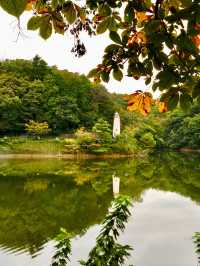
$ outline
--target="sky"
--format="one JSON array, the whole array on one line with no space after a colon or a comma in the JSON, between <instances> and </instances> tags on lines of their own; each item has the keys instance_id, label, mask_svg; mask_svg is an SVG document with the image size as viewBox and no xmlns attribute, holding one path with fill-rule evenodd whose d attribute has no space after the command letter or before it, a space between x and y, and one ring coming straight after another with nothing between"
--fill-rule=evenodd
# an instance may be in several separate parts
<instances>
[{"instance_id":1,"label":"sky","mask_svg":"<svg viewBox=\"0 0 200 266\"><path fill-rule=\"evenodd\" d=\"M73 72L83 73L87 75L90 70L100 63L103 53L105 47L111 43L106 34L92 37L83 34L82 37L88 51L86 55L81 58L77 58L70 52L73 45L73 37L69 34L62 35L58 34L54 34L46 41L39 36L38 31L26 31L26 25L31 13L27 12L20 17L21 35L17 41L18 29L17 24L18 22L16 18L6 13L0 7L0 60L3 60L7 58L12 59L18 58L31 59L37 54L45 60L50 65L55 65L60 69L66 69ZM125 76L121 82L115 81L112 77L108 84L104 84L107 89L111 92L124 93L132 93L136 90L141 90L145 91L149 89L145 84L143 79L137 81L132 78Z\"/></svg>"}]
</instances>

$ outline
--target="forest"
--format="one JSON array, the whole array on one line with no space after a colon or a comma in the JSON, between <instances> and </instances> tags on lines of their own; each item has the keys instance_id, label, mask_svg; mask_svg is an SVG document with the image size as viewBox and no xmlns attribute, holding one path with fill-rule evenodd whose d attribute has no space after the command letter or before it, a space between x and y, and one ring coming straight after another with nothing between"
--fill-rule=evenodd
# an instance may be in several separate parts
<instances>
[{"instance_id":1,"label":"forest","mask_svg":"<svg viewBox=\"0 0 200 266\"><path fill-rule=\"evenodd\" d=\"M47 135L54 136L78 132L79 136L82 137L81 144L86 144L99 141L93 139L89 133L90 131L104 133L101 136L101 145L108 146L112 143L112 149L118 151L119 147L127 147L122 151L127 151L131 152L146 148L165 148L178 149L182 148L199 149L200 143L200 104L196 101L187 112L182 111L180 107L165 113L159 113L155 105L152 111L148 116L144 116L137 112L132 113L127 111L127 104L123 95L109 93L103 85L91 82L86 76L64 70L60 70L55 66L50 67L42 58L36 56L31 60L18 59L14 60L5 60L0 62L0 133L2 137L9 136L25 136L29 133L26 126L31 121L37 123L46 123L48 128ZM122 127L122 132L115 143L113 144L111 132L113 115L117 110L120 114ZM109 135L105 136L106 131Z\"/></svg>"}]
</instances>

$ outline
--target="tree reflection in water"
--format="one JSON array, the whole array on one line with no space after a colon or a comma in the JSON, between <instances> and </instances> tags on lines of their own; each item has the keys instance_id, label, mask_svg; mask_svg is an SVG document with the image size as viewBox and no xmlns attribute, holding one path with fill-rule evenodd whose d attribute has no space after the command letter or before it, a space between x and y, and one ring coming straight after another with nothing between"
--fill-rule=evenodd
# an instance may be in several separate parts
<instances>
[{"instance_id":1,"label":"tree reflection in water","mask_svg":"<svg viewBox=\"0 0 200 266\"><path fill-rule=\"evenodd\" d=\"M163 191L168 191L175 192L185 197L189 197L195 203L200 204L200 180L199 176L200 164L200 159L198 154L190 154L166 153L157 154L142 158L117 159L68 161L62 160L0 160L0 247L13 252L22 250L34 256L40 251L45 243L54 238L58 233L61 227L65 228L70 234L72 238L78 235L82 235L93 225L101 223L104 218L112 200L112 177L113 173L120 178L120 193L130 196L133 201L141 201L143 192L151 188Z\"/></svg>"},{"instance_id":2,"label":"tree reflection in water","mask_svg":"<svg viewBox=\"0 0 200 266\"><path fill-rule=\"evenodd\" d=\"M130 252L132 249L132 247L128 245L122 245L117 242L120 232L123 232L126 224L130 215L129 206L131 206L131 201L129 197L125 196L119 196L111 203L111 207L102 224L102 228L99 234L96 239L96 244L94 248L90 251L88 261L80 261L80 265L89 266L95 266L99 265L106 266L117 266L124 265L126 258L130 256ZM69 256L71 252L71 247L70 240L69 236L65 230L61 229L61 232L56 239L58 242L56 246L56 252L53 258L52 266L65 266L70 259Z\"/></svg>"},{"instance_id":3,"label":"tree reflection in water","mask_svg":"<svg viewBox=\"0 0 200 266\"><path fill-rule=\"evenodd\" d=\"M125 229L125 226L131 213L130 214L129 207L132 205L129 197L119 195L121 196L116 196L112 203L111 202L111 207L102 224L102 228L99 234L96 239L96 243L95 247L91 250L89 254L89 258L85 261L81 260L79 265L88 266L123 266L126 260L130 255L130 251L134 249L129 245L120 245L117 241L121 231L122 233ZM71 249L71 245L70 236L65 229L62 228L60 233L55 239L57 242L56 247L56 251L51 266L67 266L70 261ZM194 241L196 248L195 252L197 253L198 259L198 265L200 265L200 232L196 232L194 236Z\"/></svg>"}]
</instances>

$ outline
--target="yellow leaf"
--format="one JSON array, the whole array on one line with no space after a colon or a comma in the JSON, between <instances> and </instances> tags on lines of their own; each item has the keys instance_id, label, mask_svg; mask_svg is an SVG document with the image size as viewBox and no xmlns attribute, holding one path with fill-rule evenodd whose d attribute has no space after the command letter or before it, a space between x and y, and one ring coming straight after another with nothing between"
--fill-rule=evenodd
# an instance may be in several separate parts
<instances>
[{"instance_id":1,"label":"yellow leaf","mask_svg":"<svg viewBox=\"0 0 200 266\"><path fill-rule=\"evenodd\" d=\"M147 39L145 33L142 31L138 31L140 32L135 32L135 33L129 36L128 43L129 46L133 45L134 43L138 43L139 45L139 43L143 44L147 43Z\"/></svg>"},{"instance_id":2,"label":"yellow leaf","mask_svg":"<svg viewBox=\"0 0 200 266\"><path fill-rule=\"evenodd\" d=\"M163 113L168 111L167 106L168 105L164 102L157 101L159 102L157 103L159 112Z\"/></svg>"},{"instance_id":3,"label":"yellow leaf","mask_svg":"<svg viewBox=\"0 0 200 266\"><path fill-rule=\"evenodd\" d=\"M144 93L141 91L136 91L136 92L130 95L124 97L124 99L128 101L128 105L127 109L132 112L133 111L137 111L144 115L146 115L151 111L151 107L153 102L152 95L149 93L144 92Z\"/></svg>"},{"instance_id":4,"label":"yellow leaf","mask_svg":"<svg viewBox=\"0 0 200 266\"><path fill-rule=\"evenodd\" d=\"M29 11L33 10L33 8L37 0L28 0L26 7L27 8L24 10Z\"/></svg>"},{"instance_id":5,"label":"yellow leaf","mask_svg":"<svg viewBox=\"0 0 200 266\"><path fill-rule=\"evenodd\" d=\"M148 21L151 17L149 14L148 16L146 12L136 12L136 15L138 22L143 23L141 22Z\"/></svg>"}]
</instances>

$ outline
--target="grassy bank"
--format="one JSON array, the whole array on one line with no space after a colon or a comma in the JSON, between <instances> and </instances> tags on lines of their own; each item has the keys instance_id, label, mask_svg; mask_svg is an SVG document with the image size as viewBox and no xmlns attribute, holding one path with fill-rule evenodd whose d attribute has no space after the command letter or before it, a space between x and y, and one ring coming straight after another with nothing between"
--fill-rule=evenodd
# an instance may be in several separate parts
<instances>
[{"instance_id":1,"label":"grassy bank","mask_svg":"<svg viewBox=\"0 0 200 266\"><path fill-rule=\"evenodd\" d=\"M60 140L54 138L42 139L35 139L23 137L5 137L0 139L0 153L3 154L49 154L53 153L54 154L58 154L64 152L64 142Z\"/></svg>"},{"instance_id":2,"label":"grassy bank","mask_svg":"<svg viewBox=\"0 0 200 266\"><path fill-rule=\"evenodd\" d=\"M98 155L105 156L118 157L132 155L141 152L141 150L135 147L131 147L131 142L127 149L127 143L123 147L123 144L116 141L114 141L111 143L94 143L92 142L88 143L79 138L72 139L68 138L64 138L52 137L48 138L36 139L28 137L23 137L19 136L17 137L6 137L0 138L0 156L8 157L13 156L19 157L28 156L32 157L37 155L38 158L45 155L47 157L64 157L69 158L85 156L86 157L93 157Z\"/></svg>"}]
</instances>

